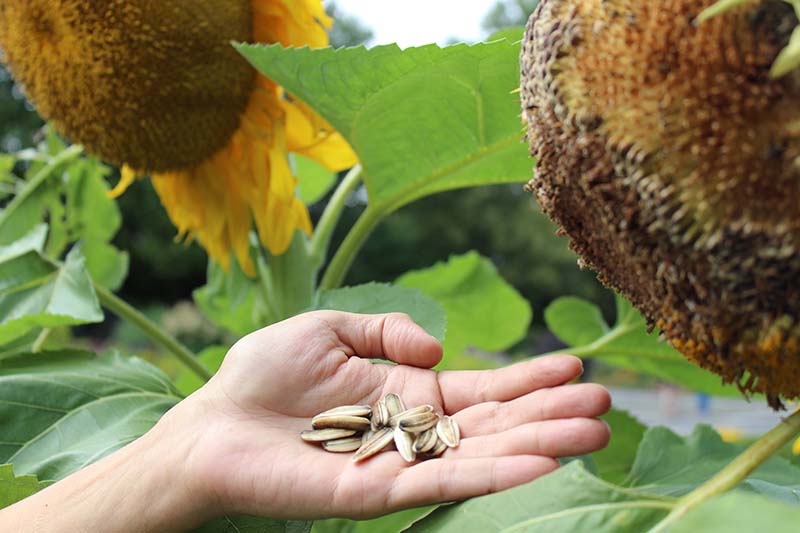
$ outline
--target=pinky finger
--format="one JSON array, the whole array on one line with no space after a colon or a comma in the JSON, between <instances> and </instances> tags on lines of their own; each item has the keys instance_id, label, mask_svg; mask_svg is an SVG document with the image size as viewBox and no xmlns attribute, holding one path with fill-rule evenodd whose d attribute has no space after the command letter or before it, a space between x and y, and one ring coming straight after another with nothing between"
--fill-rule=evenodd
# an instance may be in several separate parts
<instances>
[{"instance_id":1,"label":"pinky finger","mask_svg":"<svg viewBox=\"0 0 800 533\"><path fill-rule=\"evenodd\" d=\"M488 458L438 459L425 461L400 472L389 496L389 506L394 509L399 509L465 499L497 492L529 482L558 468L558 461L549 457L527 455Z\"/></svg>"}]
</instances>

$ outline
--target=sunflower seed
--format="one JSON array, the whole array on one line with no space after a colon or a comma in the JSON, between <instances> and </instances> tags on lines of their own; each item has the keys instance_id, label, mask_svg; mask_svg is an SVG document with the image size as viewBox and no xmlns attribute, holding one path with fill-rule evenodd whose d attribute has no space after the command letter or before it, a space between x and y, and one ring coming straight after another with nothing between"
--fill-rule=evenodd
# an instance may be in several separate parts
<instances>
[{"instance_id":1,"label":"sunflower seed","mask_svg":"<svg viewBox=\"0 0 800 533\"><path fill-rule=\"evenodd\" d=\"M430 457L436 457L440 455L445 452L448 448L447 444L446 444L440 439L438 439L435 447L425 454Z\"/></svg>"},{"instance_id":2,"label":"sunflower seed","mask_svg":"<svg viewBox=\"0 0 800 533\"><path fill-rule=\"evenodd\" d=\"M405 461L412 462L416 460L416 453L413 448L413 443L414 439L412 435L402 430L399 426L393 430L394 443L397 449Z\"/></svg>"},{"instance_id":3,"label":"sunflower seed","mask_svg":"<svg viewBox=\"0 0 800 533\"><path fill-rule=\"evenodd\" d=\"M402 412L406 410L405 404L401 398L397 394L391 393L384 396L383 401L386 406L388 412L389 418Z\"/></svg>"},{"instance_id":4,"label":"sunflower seed","mask_svg":"<svg viewBox=\"0 0 800 533\"><path fill-rule=\"evenodd\" d=\"M309 442L320 442L337 439L349 437L353 436L356 432L355 430L347 429L341 429L334 428L330 429L324 429L303 431L300 435L302 440Z\"/></svg>"},{"instance_id":5,"label":"sunflower seed","mask_svg":"<svg viewBox=\"0 0 800 533\"><path fill-rule=\"evenodd\" d=\"M312 427L315 429L325 429L329 428L348 429L359 431L363 431L370 428L370 420L366 418L362 417L342 415L329 415L327 416L318 418L312 421Z\"/></svg>"},{"instance_id":6,"label":"sunflower seed","mask_svg":"<svg viewBox=\"0 0 800 533\"><path fill-rule=\"evenodd\" d=\"M438 415L431 411L427 411L401 417L397 422L397 426L407 432L414 433L420 433L429 429L437 425L438 419Z\"/></svg>"},{"instance_id":7,"label":"sunflower seed","mask_svg":"<svg viewBox=\"0 0 800 533\"><path fill-rule=\"evenodd\" d=\"M378 453L387 447L393 440L393 431L389 428L383 428L374 433L371 439L367 442L361 445L352 458L353 462L358 462L368 458Z\"/></svg>"},{"instance_id":8,"label":"sunflower seed","mask_svg":"<svg viewBox=\"0 0 800 533\"><path fill-rule=\"evenodd\" d=\"M433 427L417 435L414 444L414 450L419 453L426 453L433 449L437 443L438 439L438 435Z\"/></svg>"},{"instance_id":9,"label":"sunflower seed","mask_svg":"<svg viewBox=\"0 0 800 533\"><path fill-rule=\"evenodd\" d=\"M421 405L416 407L406 410L400 413L389 418L388 425L393 427L397 425L401 419L422 413L429 412L433 412L433 406L429 405Z\"/></svg>"},{"instance_id":10,"label":"sunflower seed","mask_svg":"<svg viewBox=\"0 0 800 533\"><path fill-rule=\"evenodd\" d=\"M364 432L363 432L361 436L362 440L362 444L366 443L375 435L375 431L374 431L370 429Z\"/></svg>"},{"instance_id":11,"label":"sunflower seed","mask_svg":"<svg viewBox=\"0 0 800 533\"><path fill-rule=\"evenodd\" d=\"M443 416L436 425L436 431L440 439L449 447L458 447L460 440L460 430L458 425L454 419L448 416Z\"/></svg>"},{"instance_id":12,"label":"sunflower seed","mask_svg":"<svg viewBox=\"0 0 800 533\"><path fill-rule=\"evenodd\" d=\"M370 416L372 410L370 406L366 405L347 405L333 408L318 414L312 418L312 422L319 418L337 415L347 416L368 417Z\"/></svg>"},{"instance_id":13,"label":"sunflower seed","mask_svg":"<svg viewBox=\"0 0 800 533\"><path fill-rule=\"evenodd\" d=\"M384 427L387 423L389 419L388 409L382 398L374 405L373 410L373 414L371 423L371 427L373 431L377 430Z\"/></svg>"},{"instance_id":14,"label":"sunflower seed","mask_svg":"<svg viewBox=\"0 0 800 533\"><path fill-rule=\"evenodd\" d=\"M347 437L349 438L344 438L326 441L322 443L323 448L327 451L336 453L351 452L360 448L361 444L361 437Z\"/></svg>"}]
</instances>

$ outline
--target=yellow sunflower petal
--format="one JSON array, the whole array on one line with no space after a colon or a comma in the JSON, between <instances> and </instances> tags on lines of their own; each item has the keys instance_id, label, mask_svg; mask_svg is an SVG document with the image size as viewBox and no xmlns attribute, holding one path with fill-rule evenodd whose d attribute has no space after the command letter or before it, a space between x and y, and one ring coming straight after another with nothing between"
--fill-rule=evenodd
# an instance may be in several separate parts
<instances>
[{"instance_id":1,"label":"yellow sunflower petal","mask_svg":"<svg viewBox=\"0 0 800 533\"><path fill-rule=\"evenodd\" d=\"M109 197L116 198L122 195L136 179L136 172L127 165L123 165L120 171L120 179L113 189L112 189L107 193Z\"/></svg>"}]
</instances>

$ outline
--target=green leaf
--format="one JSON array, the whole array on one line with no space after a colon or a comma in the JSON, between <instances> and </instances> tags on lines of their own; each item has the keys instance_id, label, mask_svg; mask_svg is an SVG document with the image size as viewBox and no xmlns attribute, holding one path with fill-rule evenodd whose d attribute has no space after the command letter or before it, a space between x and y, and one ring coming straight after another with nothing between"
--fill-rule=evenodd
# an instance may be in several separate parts
<instances>
[{"instance_id":1,"label":"green leaf","mask_svg":"<svg viewBox=\"0 0 800 533\"><path fill-rule=\"evenodd\" d=\"M545 312L547 322L555 334L570 345L570 352L581 357L596 358L615 366L655 376L666 381L680 385L696 391L725 396L740 396L738 389L732 385L724 385L720 377L691 363L681 354L665 342L660 341L657 334L648 334L646 321L637 310L617 294L617 321L611 329L600 318L600 311L593 304L574 298L556 300ZM590 341L590 332L597 336Z\"/></svg>"},{"instance_id":2,"label":"green leaf","mask_svg":"<svg viewBox=\"0 0 800 533\"><path fill-rule=\"evenodd\" d=\"M0 509L4 508L25 498L44 488L45 484L40 483L34 475L14 476L13 466L9 464L4 464L0 466Z\"/></svg>"},{"instance_id":3,"label":"green leaf","mask_svg":"<svg viewBox=\"0 0 800 533\"><path fill-rule=\"evenodd\" d=\"M777 56L770 70L770 76L777 78L781 77L800 66L800 25L794 29L794 30L787 45Z\"/></svg>"},{"instance_id":4,"label":"green leaf","mask_svg":"<svg viewBox=\"0 0 800 533\"><path fill-rule=\"evenodd\" d=\"M600 418L607 422L611 429L611 440L606 448L591 455L599 477L607 481L618 484L626 480L634 463L640 443L644 435L646 427L627 412L615 409L611 409L608 413Z\"/></svg>"},{"instance_id":5,"label":"green leaf","mask_svg":"<svg viewBox=\"0 0 800 533\"><path fill-rule=\"evenodd\" d=\"M82 258L76 249L68 254L64 264L60 266L50 261L34 250L18 256L0 260L0 344L8 342L37 327L51 327L82 324L103 321L103 315Z\"/></svg>"},{"instance_id":6,"label":"green leaf","mask_svg":"<svg viewBox=\"0 0 800 533\"><path fill-rule=\"evenodd\" d=\"M771 533L796 533L800 522L800 511L798 507L740 491L735 491L711 499L692 509L676 524L670 529L670 533L719 533L767 531Z\"/></svg>"},{"instance_id":7,"label":"green leaf","mask_svg":"<svg viewBox=\"0 0 800 533\"><path fill-rule=\"evenodd\" d=\"M219 264L209 260L207 275L207 284L193 292L193 297L195 302L206 317L216 324L223 327L240 336L245 335L263 326L265 321L259 318L259 310L256 304L256 295L259 289L256 281L252 280L245 275L235 261L231 262L230 272L226 273Z\"/></svg>"},{"instance_id":8,"label":"green leaf","mask_svg":"<svg viewBox=\"0 0 800 533\"><path fill-rule=\"evenodd\" d=\"M465 533L495 531L578 532L591 531L596 533L639 532L646 531L669 512L673 499L640 494L602 481L587 472L580 461L573 461L558 470L531 483L498 493L472 499L462 503L441 507L412 526L407 532Z\"/></svg>"},{"instance_id":9,"label":"green leaf","mask_svg":"<svg viewBox=\"0 0 800 533\"><path fill-rule=\"evenodd\" d=\"M0 462L13 464L16 472L23 474L35 474L42 480L58 480L128 444L149 430L161 416L182 398L161 371L139 359L115 354L99 358L88 352L66 351L52 353L28 354L0 361L0 420L4 421L0 447Z\"/></svg>"},{"instance_id":10,"label":"green leaf","mask_svg":"<svg viewBox=\"0 0 800 533\"><path fill-rule=\"evenodd\" d=\"M85 258L87 271L95 282L112 291L119 289L127 276L129 265L129 256L127 252L120 250L114 246L101 240L92 239L79 242L79 249Z\"/></svg>"},{"instance_id":11,"label":"green leaf","mask_svg":"<svg viewBox=\"0 0 800 533\"><path fill-rule=\"evenodd\" d=\"M400 312L410 315L413 320L431 335L441 340L444 336L446 322L444 310L436 301L415 289L382 283L372 283L352 287L348 287L321 292L315 309L330 309L349 312L370 314L377 313Z\"/></svg>"},{"instance_id":12,"label":"green leaf","mask_svg":"<svg viewBox=\"0 0 800 533\"><path fill-rule=\"evenodd\" d=\"M235 533L308 533L311 529L312 522L306 521L286 521L250 516L239 516L235 517L224 517L213 521L193 530L194 533L224 533L226 532Z\"/></svg>"},{"instance_id":13,"label":"green leaf","mask_svg":"<svg viewBox=\"0 0 800 533\"><path fill-rule=\"evenodd\" d=\"M363 533L386 532L398 532L406 530L415 522L426 516L435 510L437 506L424 507L409 509L382 516L371 520L362 520L334 519L315 521L310 533Z\"/></svg>"},{"instance_id":14,"label":"green leaf","mask_svg":"<svg viewBox=\"0 0 800 533\"><path fill-rule=\"evenodd\" d=\"M182 367L173 382L176 388L183 394L188 396L206 383L197 374L184 367ZM212 346L205 349L196 356L212 374L216 373L230 348L223 346Z\"/></svg>"},{"instance_id":15,"label":"green leaf","mask_svg":"<svg viewBox=\"0 0 800 533\"><path fill-rule=\"evenodd\" d=\"M47 235L48 229L46 224L40 224L35 226L26 234L19 239L5 246L0 246L0 263L16 258L28 252L42 252L47 239Z\"/></svg>"},{"instance_id":16,"label":"green leaf","mask_svg":"<svg viewBox=\"0 0 800 533\"><path fill-rule=\"evenodd\" d=\"M73 234L79 238L97 240L104 242L110 241L118 231L122 220L120 211L115 201L108 196L109 187L104 177L110 172L107 167L94 158L82 158L73 162L66 170L67 177L66 188L66 203L69 225Z\"/></svg>"},{"instance_id":17,"label":"green leaf","mask_svg":"<svg viewBox=\"0 0 800 533\"><path fill-rule=\"evenodd\" d=\"M443 48L433 45L402 50L395 45L337 49L285 49L278 45L237 45L237 49L259 70L318 111L347 139L360 158L372 208L381 213L390 212L420 197L449 189L494 183L523 182L530 179L532 164L522 138L518 96L512 93L519 85L519 46L504 40L487 44L459 45Z\"/></svg>"},{"instance_id":18,"label":"green leaf","mask_svg":"<svg viewBox=\"0 0 800 533\"><path fill-rule=\"evenodd\" d=\"M445 309L447 320L447 331L444 342L445 357L440 368L463 368L463 355L468 348L497 352L508 348L523 338L527 332L532 313L529 303L511 286L501 278L492 262L474 251L461 256L453 256L446 262L438 263L430 268L406 273L395 281L398 285L417 289L439 303Z\"/></svg>"},{"instance_id":19,"label":"green leaf","mask_svg":"<svg viewBox=\"0 0 800 533\"><path fill-rule=\"evenodd\" d=\"M585 300L574 297L561 297L552 302L545 310L544 315L545 322L550 331L566 344L572 346L582 346L593 342L607 333L609 329L598 307Z\"/></svg>"},{"instance_id":20,"label":"green leaf","mask_svg":"<svg viewBox=\"0 0 800 533\"><path fill-rule=\"evenodd\" d=\"M709 479L743 451L746 446L724 442L712 428L700 425L685 439L664 427L648 428L640 445L633 467L625 484L650 493L672 496L680 496L689 492L697 486ZM743 490L759 493L800 506L800 469L782 457L774 456L757 468L738 488Z\"/></svg>"},{"instance_id":21,"label":"green leaf","mask_svg":"<svg viewBox=\"0 0 800 533\"><path fill-rule=\"evenodd\" d=\"M327 170L324 166L313 160L298 154L292 154L295 162L295 169L298 180L299 198L307 205L314 204L325 196L336 182L337 173Z\"/></svg>"},{"instance_id":22,"label":"green leaf","mask_svg":"<svg viewBox=\"0 0 800 533\"><path fill-rule=\"evenodd\" d=\"M505 39L513 43L519 43L523 39L525 31L525 25L505 28L494 33L485 40L489 42Z\"/></svg>"}]
</instances>

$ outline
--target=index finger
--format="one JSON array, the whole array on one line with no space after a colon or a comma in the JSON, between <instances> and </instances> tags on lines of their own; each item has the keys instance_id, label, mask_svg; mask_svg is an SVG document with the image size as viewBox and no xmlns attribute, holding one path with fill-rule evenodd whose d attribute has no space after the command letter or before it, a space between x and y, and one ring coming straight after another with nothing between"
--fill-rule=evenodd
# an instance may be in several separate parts
<instances>
[{"instance_id":1,"label":"index finger","mask_svg":"<svg viewBox=\"0 0 800 533\"><path fill-rule=\"evenodd\" d=\"M569 355L555 355L537 358L496 370L480 371L442 371L437 375L443 401L443 406L446 413L454 413L477 403L497 401L509 401L541 388L552 387L561 385L581 375L583 368L582 362L576 357Z\"/></svg>"}]
</instances>

